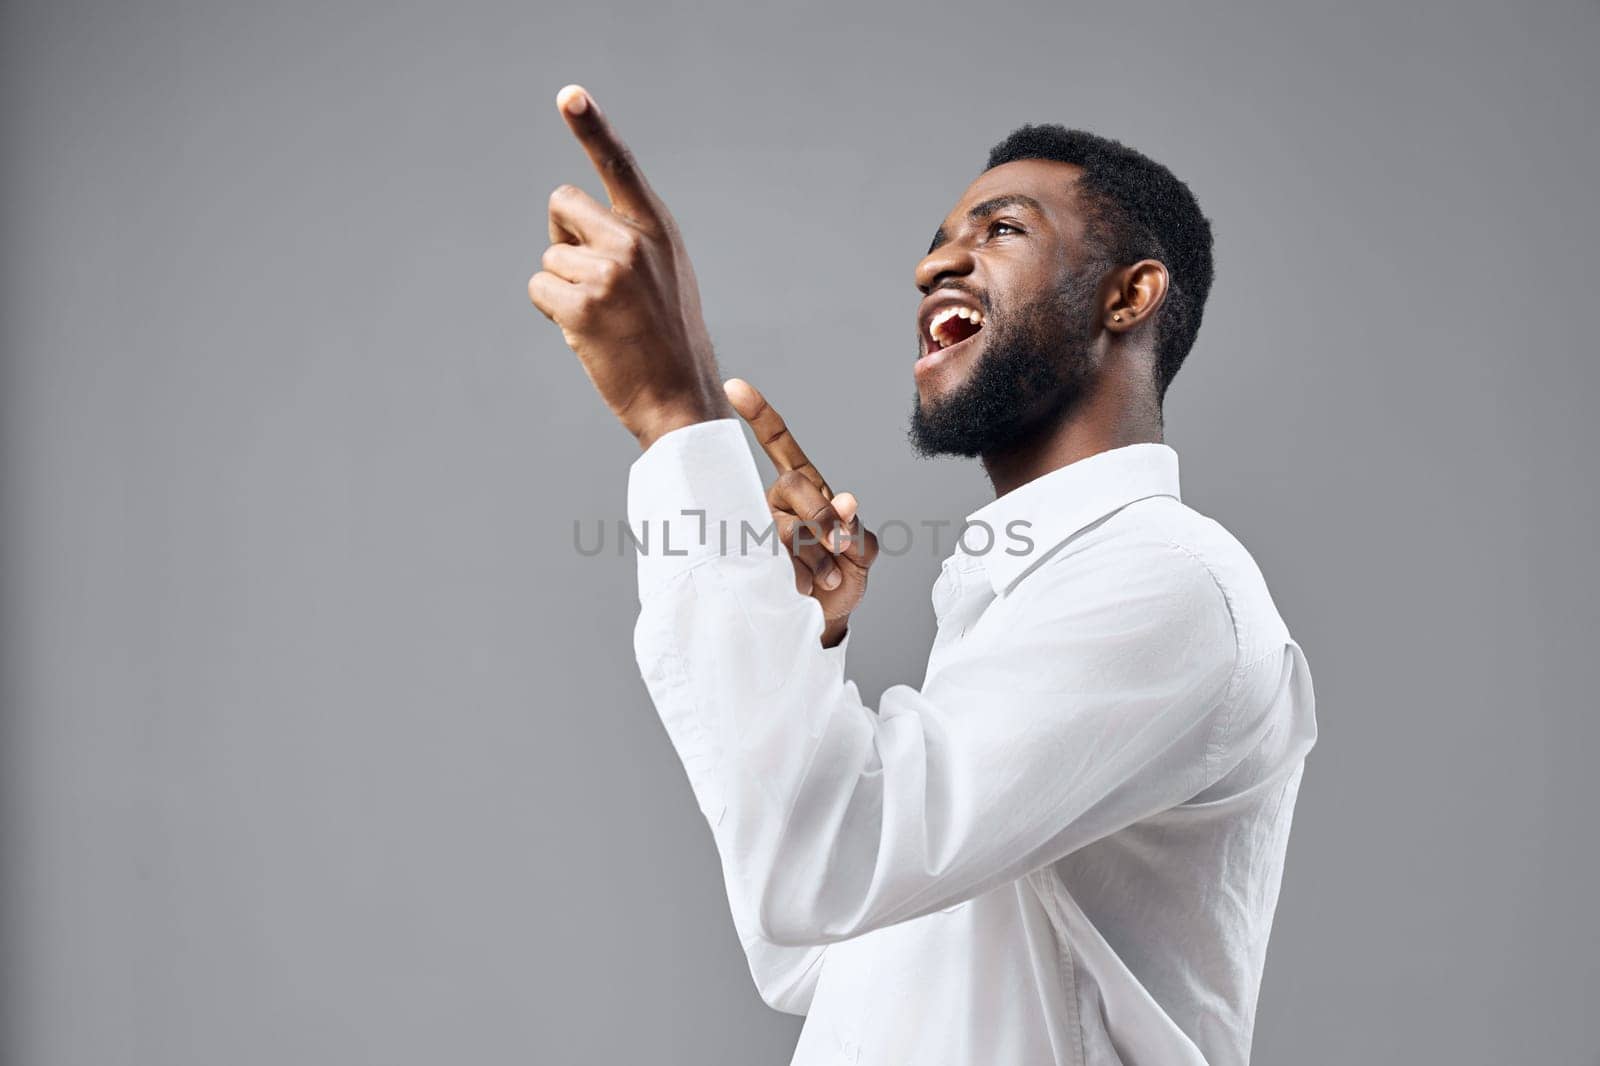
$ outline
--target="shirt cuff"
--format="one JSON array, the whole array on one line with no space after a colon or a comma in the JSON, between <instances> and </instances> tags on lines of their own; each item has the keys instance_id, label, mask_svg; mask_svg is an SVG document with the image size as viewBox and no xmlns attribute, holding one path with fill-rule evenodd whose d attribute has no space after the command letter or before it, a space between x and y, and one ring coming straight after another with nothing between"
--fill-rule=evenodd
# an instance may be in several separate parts
<instances>
[{"instance_id":1,"label":"shirt cuff","mask_svg":"<svg viewBox=\"0 0 1600 1066\"><path fill-rule=\"evenodd\" d=\"M642 599L691 568L711 558L729 554L771 553L777 542L762 484L738 419L720 419L683 426L660 437L631 465L628 486L628 515L638 561L639 592Z\"/></svg>"}]
</instances>

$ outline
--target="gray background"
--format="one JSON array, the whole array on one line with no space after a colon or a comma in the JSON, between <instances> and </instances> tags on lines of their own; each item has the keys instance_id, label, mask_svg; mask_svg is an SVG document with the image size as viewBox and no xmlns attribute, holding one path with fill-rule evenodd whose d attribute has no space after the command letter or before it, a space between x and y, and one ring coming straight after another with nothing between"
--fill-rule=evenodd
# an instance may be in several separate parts
<instances>
[{"instance_id":1,"label":"gray background","mask_svg":"<svg viewBox=\"0 0 1600 1066\"><path fill-rule=\"evenodd\" d=\"M1278 3L757 8L747 4L245 3L121 0L0 7L3 246L3 1053L16 1064L785 1063L798 1025L756 1000L726 914L712 844L631 661L632 563L574 554L571 522L620 516L631 449L523 288L545 244L544 197L561 180L596 185L551 105L557 87L581 79L608 108L685 227L725 369L765 386L838 488L857 491L867 515L957 519L987 499L975 467L914 461L905 447L917 258L993 142L1022 120L1063 121L1118 136L1168 164L1196 190L1218 231L1218 279L1197 349L1169 399L1169 438L1183 454L1186 496L1252 547L1314 668L1323 736L1306 775L1260 1010L1256 1060L1266 1063L1594 1063L1600 1051L1600 832L1594 828L1597 376L1592 332L1600 11L1594 3ZM867 693L921 677L937 558L931 549L882 564L856 630L853 671Z\"/></svg>"}]
</instances>

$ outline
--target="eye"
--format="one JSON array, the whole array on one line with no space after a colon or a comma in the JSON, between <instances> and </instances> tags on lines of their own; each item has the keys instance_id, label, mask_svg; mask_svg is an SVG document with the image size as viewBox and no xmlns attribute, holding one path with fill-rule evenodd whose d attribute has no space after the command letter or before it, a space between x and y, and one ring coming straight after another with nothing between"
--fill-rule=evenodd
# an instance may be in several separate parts
<instances>
[{"instance_id":1,"label":"eye","mask_svg":"<svg viewBox=\"0 0 1600 1066\"><path fill-rule=\"evenodd\" d=\"M989 228L989 236L991 237L1003 235L1001 231L1008 231L1014 234L1020 234L1022 231L1019 226L1011 222L1005 221L994 221Z\"/></svg>"}]
</instances>

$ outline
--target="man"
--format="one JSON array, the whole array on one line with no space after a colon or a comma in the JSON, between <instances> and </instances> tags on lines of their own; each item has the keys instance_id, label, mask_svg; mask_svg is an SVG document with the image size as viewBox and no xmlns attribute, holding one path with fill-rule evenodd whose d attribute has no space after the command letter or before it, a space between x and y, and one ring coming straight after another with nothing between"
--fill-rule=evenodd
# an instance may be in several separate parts
<instances>
[{"instance_id":1,"label":"man","mask_svg":"<svg viewBox=\"0 0 1600 1066\"><path fill-rule=\"evenodd\" d=\"M980 457L998 496L971 523L933 590L938 629L922 688L893 687L870 709L843 673L849 613L862 596L877 547L849 495L833 493L766 400L745 382L719 383L692 271L672 219L585 90L569 85L557 105L606 182L609 207L566 185L550 197L551 245L529 287L534 304L561 327L604 400L644 448L627 490L635 537L656 539L639 559L641 609L634 640L644 678L716 840L733 917L760 995L775 1008L806 1015L795 1064L1240 1064L1248 1060L1259 983L1304 756L1316 738L1310 676L1247 552L1220 527L1179 503L1176 455L1161 442L1163 393L1195 339L1211 277L1210 229L1188 189L1164 168L1117 143L1057 127L1025 127L1003 142L939 228L914 277L921 292L912 437L920 451ZM765 498L733 409L749 422L781 474ZM749 536L775 521L790 561Z\"/></svg>"}]
</instances>

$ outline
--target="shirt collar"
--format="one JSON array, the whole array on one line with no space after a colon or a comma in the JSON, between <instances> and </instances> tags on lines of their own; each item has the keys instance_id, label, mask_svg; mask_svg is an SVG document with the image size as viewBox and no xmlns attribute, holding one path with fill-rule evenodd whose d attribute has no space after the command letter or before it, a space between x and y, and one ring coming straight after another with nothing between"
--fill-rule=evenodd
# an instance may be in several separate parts
<instances>
[{"instance_id":1,"label":"shirt collar","mask_svg":"<svg viewBox=\"0 0 1600 1066\"><path fill-rule=\"evenodd\" d=\"M959 541L954 554L964 570L968 559L974 559L986 572L996 595L1005 595L1018 581L1079 531L1135 501L1160 495L1180 499L1178 456L1168 445L1157 443L1139 443L1100 452L1047 473L1005 494L966 517L969 529Z\"/></svg>"}]
</instances>

